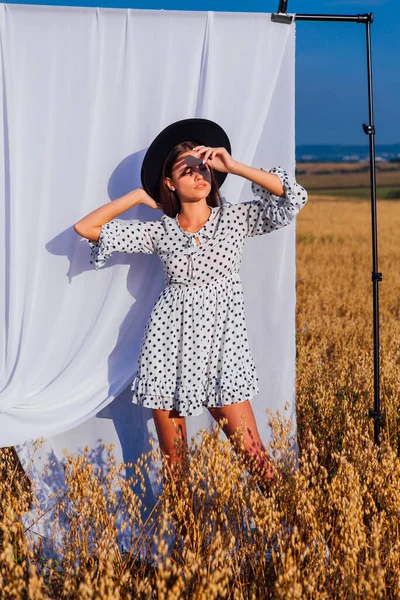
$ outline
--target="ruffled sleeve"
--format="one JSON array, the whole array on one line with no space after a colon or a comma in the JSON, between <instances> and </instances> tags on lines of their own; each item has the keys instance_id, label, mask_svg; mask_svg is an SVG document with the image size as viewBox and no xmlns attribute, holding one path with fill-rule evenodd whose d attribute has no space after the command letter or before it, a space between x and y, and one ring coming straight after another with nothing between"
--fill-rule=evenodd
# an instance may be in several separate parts
<instances>
[{"instance_id":1,"label":"ruffled sleeve","mask_svg":"<svg viewBox=\"0 0 400 600\"><path fill-rule=\"evenodd\" d=\"M112 256L113 252L136 253L145 253L147 254L156 253L156 234L158 227L158 222L152 221L144 221L136 220L126 221L118 219L114 219L102 226L100 235L97 241L87 239L91 249L91 256L90 263L94 265L96 270L103 266L108 258Z\"/></svg>"},{"instance_id":2,"label":"ruffled sleeve","mask_svg":"<svg viewBox=\"0 0 400 600\"><path fill-rule=\"evenodd\" d=\"M297 183L293 174L289 173L279 166L271 169L267 172L275 174L279 177L285 191L285 196L281 197L273 194L264 188L252 182L252 192L257 199L238 204L237 206L242 206L242 212L244 212L245 220L244 224L247 237L265 234L288 225L292 222L294 218L303 207L307 201L308 195L305 189Z\"/></svg>"}]
</instances>

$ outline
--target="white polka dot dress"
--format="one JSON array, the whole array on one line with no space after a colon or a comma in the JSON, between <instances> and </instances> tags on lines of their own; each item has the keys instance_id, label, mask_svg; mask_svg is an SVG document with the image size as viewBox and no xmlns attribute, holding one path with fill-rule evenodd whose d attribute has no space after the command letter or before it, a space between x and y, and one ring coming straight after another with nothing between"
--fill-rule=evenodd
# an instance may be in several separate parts
<instances>
[{"instance_id":1,"label":"white polka dot dress","mask_svg":"<svg viewBox=\"0 0 400 600\"><path fill-rule=\"evenodd\" d=\"M91 261L98 270L115 251L131 253L157 253L164 266L165 286L155 304L145 327L138 359L137 374L132 384L133 402L146 407L167 410L176 409L181 416L198 415L207 407L219 407L250 399L259 392L259 380L249 346L246 328L243 293L239 272L244 244L247 238L268 233L289 224L307 201L307 191L296 182L294 177L279 166L268 171L278 175L285 189L286 197L278 197L253 182L252 189L256 199L236 204L225 203L221 206L213 208L208 220L197 233L188 233L181 228L177 219L163 215L159 221L122 220L115 219L103 225L98 242L87 240L91 247Z\"/></svg>"}]
</instances>

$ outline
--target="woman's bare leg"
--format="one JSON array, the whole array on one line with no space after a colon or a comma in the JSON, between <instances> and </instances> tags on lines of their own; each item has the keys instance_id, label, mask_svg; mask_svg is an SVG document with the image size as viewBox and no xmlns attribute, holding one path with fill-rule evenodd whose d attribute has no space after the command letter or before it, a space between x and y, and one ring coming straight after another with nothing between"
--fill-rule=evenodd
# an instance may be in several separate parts
<instances>
[{"instance_id":1,"label":"woman's bare leg","mask_svg":"<svg viewBox=\"0 0 400 600\"><path fill-rule=\"evenodd\" d=\"M221 407L209 407L208 410L215 420L219 422L223 418L227 419L227 423L222 428L226 436L230 439L235 442L233 445L236 452L241 451L237 444L240 440L232 440L232 436L244 421L245 428L240 430L243 432L243 441L245 458L249 459L253 466L251 470L255 473L260 475L271 484L274 477L274 472L269 458L264 445L260 437L251 405L249 400Z\"/></svg>"},{"instance_id":2,"label":"woman's bare leg","mask_svg":"<svg viewBox=\"0 0 400 600\"><path fill-rule=\"evenodd\" d=\"M158 436L160 449L167 460L168 468L173 472L181 472L183 465L183 456L179 449L180 447L186 454L187 448L187 440L186 421L185 417L180 416L176 410L151 409L153 416Z\"/></svg>"},{"instance_id":3,"label":"woman's bare leg","mask_svg":"<svg viewBox=\"0 0 400 600\"><path fill-rule=\"evenodd\" d=\"M190 514L192 510L192 506L188 506L184 503L178 501L181 496L185 499L185 482L186 484L185 472L188 467L186 419L178 414L177 410L151 409L155 423L158 436L160 449L163 455L167 460L165 467L163 471L164 483L172 484L172 493L176 495L175 500L172 504L172 512L182 540L185 537L187 532L187 524L190 520Z\"/></svg>"}]
</instances>

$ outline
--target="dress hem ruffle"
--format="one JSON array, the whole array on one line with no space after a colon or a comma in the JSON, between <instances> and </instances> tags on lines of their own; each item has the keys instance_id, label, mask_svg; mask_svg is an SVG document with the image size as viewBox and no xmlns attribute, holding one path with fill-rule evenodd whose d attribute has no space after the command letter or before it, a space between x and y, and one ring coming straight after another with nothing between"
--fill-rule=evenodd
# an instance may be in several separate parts
<instances>
[{"instance_id":1,"label":"dress hem ruffle","mask_svg":"<svg viewBox=\"0 0 400 600\"><path fill-rule=\"evenodd\" d=\"M137 375L132 383L131 390L133 392L132 403L149 408L168 410L174 409L182 416L189 416L202 414L204 408L220 407L249 400L259 393L258 377L254 369L247 369L222 378L210 377L197 386L186 386L179 383L163 383L156 379L148 379Z\"/></svg>"}]
</instances>

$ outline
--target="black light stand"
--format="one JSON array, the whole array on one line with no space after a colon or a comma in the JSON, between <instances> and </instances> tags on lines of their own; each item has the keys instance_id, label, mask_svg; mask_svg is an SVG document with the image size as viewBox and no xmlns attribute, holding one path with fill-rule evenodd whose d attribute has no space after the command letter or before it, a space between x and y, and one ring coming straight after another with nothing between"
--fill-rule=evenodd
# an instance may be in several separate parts
<instances>
[{"instance_id":1,"label":"black light stand","mask_svg":"<svg viewBox=\"0 0 400 600\"><path fill-rule=\"evenodd\" d=\"M366 40L368 84L369 125L363 123L363 131L369 138L370 170L371 204L372 236L372 277L373 309L373 351L374 373L374 408L369 411L369 415L374 421L374 441L376 445L380 444L381 421L382 417L380 398L380 373L379 366L380 362L379 325L379 295L378 284L382 279L382 275L378 270L377 220L376 195L376 170L374 137L375 133L373 110L373 93L370 26L373 21L373 14L349 15L334 15L304 14L286 15L288 0L279 0L278 12L271 15L271 20L279 23L290 24L294 18L297 21L331 21L364 23L366 27Z\"/></svg>"}]
</instances>

